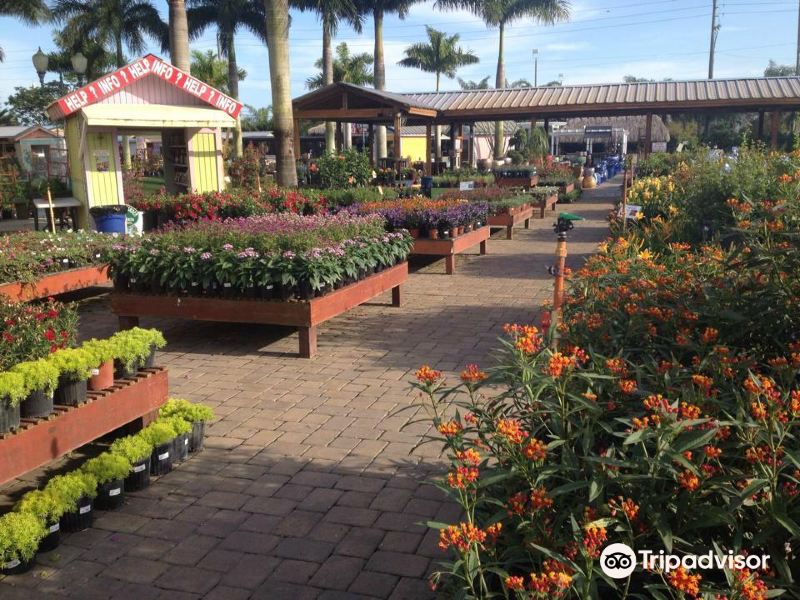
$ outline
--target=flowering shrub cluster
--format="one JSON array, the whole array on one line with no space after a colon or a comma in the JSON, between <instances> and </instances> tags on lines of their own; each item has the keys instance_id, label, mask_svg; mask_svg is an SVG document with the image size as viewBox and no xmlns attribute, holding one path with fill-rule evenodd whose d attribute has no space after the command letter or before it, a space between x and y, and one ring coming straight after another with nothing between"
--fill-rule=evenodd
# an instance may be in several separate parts
<instances>
[{"instance_id":1,"label":"flowering shrub cluster","mask_svg":"<svg viewBox=\"0 0 800 600\"><path fill-rule=\"evenodd\" d=\"M387 200L361 203L352 207L348 211L359 214L377 214L385 218L390 231L403 229L424 231L437 230L441 232L451 230L455 227L475 227L485 224L488 213L488 205L484 202L468 202L462 199L443 199L431 200L420 196L407 199Z\"/></svg>"},{"instance_id":2,"label":"flowering shrub cluster","mask_svg":"<svg viewBox=\"0 0 800 600\"><path fill-rule=\"evenodd\" d=\"M538 168L539 179L538 186L566 186L570 184L577 184L578 180L575 176L571 164L555 163L548 165L544 165Z\"/></svg>"},{"instance_id":3,"label":"flowering shrub cluster","mask_svg":"<svg viewBox=\"0 0 800 600\"><path fill-rule=\"evenodd\" d=\"M52 234L47 232L31 232L15 233L0 237L0 284L12 282L32 282L48 274L60 271L99 263L102 256L102 251L113 243L114 238L105 234L80 231L76 232Z\"/></svg>"},{"instance_id":4,"label":"flowering shrub cluster","mask_svg":"<svg viewBox=\"0 0 800 600\"><path fill-rule=\"evenodd\" d=\"M441 373L428 367L418 370L416 386L450 462L450 472L436 483L459 501L464 513L458 524L430 523L440 531L440 546L453 557L432 580L447 597L708 599L757 600L800 593L795 577L800 570L800 453L796 439L800 432L800 245L797 241L800 207L794 176L766 169L760 177L774 177L775 202L732 198L725 205L739 237L724 246L713 241L693 246L679 237L686 231L659 226L657 218L607 243L573 275L562 318L544 331L532 326L507 325L498 368L485 373L473 365L465 369L457 386L447 386ZM761 570L636 569L627 579L613 580L601 572L599 558L605 545L618 542L639 550L678 554L769 555L768 568ZM765 165L778 158L763 156Z\"/></svg>"},{"instance_id":5,"label":"flowering shrub cluster","mask_svg":"<svg viewBox=\"0 0 800 600\"><path fill-rule=\"evenodd\" d=\"M43 358L60 349L68 347L75 341L78 317L73 307L50 299L40 303L23 304L11 303L4 301L0 302L0 333L2 340L0 347L0 373L19 363Z\"/></svg>"},{"instance_id":6,"label":"flowering shrub cluster","mask_svg":"<svg viewBox=\"0 0 800 600\"><path fill-rule=\"evenodd\" d=\"M339 154L324 153L309 169L317 172L317 177L322 188L342 188L364 186L368 185L372 179L372 170L368 154L353 150L348 150Z\"/></svg>"},{"instance_id":7,"label":"flowering shrub cluster","mask_svg":"<svg viewBox=\"0 0 800 600\"><path fill-rule=\"evenodd\" d=\"M271 298L285 300L295 297L307 298L325 293L405 260L410 251L411 241L406 233L385 233L384 220L377 216L354 216L346 214L305 217L287 213L214 222L210 221L195 223L181 228L173 227L140 239L129 239L112 247L107 256L115 286L141 292Z\"/></svg>"}]
</instances>

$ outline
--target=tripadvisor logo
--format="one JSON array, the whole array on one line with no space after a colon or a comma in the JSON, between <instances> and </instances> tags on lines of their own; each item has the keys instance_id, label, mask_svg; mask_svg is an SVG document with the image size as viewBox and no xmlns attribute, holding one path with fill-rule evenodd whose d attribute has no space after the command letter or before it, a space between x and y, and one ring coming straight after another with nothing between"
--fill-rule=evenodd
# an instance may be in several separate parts
<instances>
[{"instance_id":1,"label":"tripadvisor logo","mask_svg":"<svg viewBox=\"0 0 800 600\"><path fill-rule=\"evenodd\" d=\"M603 549L600 558L600 566L604 574L615 579L623 579L628 577L639 564L644 570L655 570L667 573L680 567L687 569L700 569L704 570L717 569L740 570L746 568L753 570L767 569L770 555L747 555L735 554L729 550L727 554L717 555L711 551L700 555L687 554L682 556L666 553L662 550L657 553L649 550L642 550L638 552L639 560L635 551L624 543L613 543Z\"/></svg>"}]
</instances>

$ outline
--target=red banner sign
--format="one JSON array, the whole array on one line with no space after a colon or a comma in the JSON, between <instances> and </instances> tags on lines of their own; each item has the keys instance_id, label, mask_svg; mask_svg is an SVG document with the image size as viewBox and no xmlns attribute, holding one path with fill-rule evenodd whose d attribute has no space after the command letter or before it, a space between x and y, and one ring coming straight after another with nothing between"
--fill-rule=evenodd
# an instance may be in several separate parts
<instances>
[{"instance_id":1,"label":"red banner sign","mask_svg":"<svg viewBox=\"0 0 800 600\"><path fill-rule=\"evenodd\" d=\"M153 55L148 55L71 93L58 100L59 107L63 115L67 116L81 109L113 94L133 83L149 75L155 75L179 89L198 98L213 107L223 111L235 118L241 113L242 104L168 63Z\"/></svg>"}]
</instances>

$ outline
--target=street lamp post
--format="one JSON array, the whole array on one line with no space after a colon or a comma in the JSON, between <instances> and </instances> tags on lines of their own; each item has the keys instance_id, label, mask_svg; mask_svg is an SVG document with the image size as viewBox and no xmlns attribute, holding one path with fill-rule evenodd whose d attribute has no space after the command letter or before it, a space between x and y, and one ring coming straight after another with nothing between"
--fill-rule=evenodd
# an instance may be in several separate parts
<instances>
[{"instance_id":1,"label":"street lamp post","mask_svg":"<svg viewBox=\"0 0 800 600\"><path fill-rule=\"evenodd\" d=\"M78 78L78 84L79 86L83 85L83 77L86 72L88 64L88 60L80 51L71 57L71 62L73 69L76 74Z\"/></svg>"},{"instance_id":2,"label":"street lamp post","mask_svg":"<svg viewBox=\"0 0 800 600\"><path fill-rule=\"evenodd\" d=\"M559 73L558 77L559 81L560 84L563 85L564 74L563 73Z\"/></svg>"},{"instance_id":3,"label":"street lamp post","mask_svg":"<svg viewBox=\"0 0 800 600\"><path fill-rule=\"evenodd\" d=\"M532 53L533 53L535 71L534 72L534 87L538 87L538 55L539 53L538 49L533 49Z\"/></svg>"},{"instance_id":4,"label":"street lamp post","mask_svg":"<svg viewBox=\"0 0 800 600\"><path fill-rule=\"evenodd\" d=\"M37 52L32 57L32 61L40 81L40 85L44 87L44 78L48 68L49 60L48 56L39 47Z\"/></svg>"}]
</instances>

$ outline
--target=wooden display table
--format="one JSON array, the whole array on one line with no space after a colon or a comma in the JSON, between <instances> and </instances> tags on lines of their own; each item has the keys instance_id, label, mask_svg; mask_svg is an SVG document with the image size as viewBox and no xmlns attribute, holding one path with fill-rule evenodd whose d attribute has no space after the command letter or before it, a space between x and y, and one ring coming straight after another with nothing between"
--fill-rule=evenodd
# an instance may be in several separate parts
<instances>
[{"instance_id":1,"label":"wooden display table","mask_svg":"<svg viewBox=\"0 0 800 600\"><path fill-rule=\"evenodd\" d=\"M0 435L0 484L16 478L125 425L138 421L138 425L144 425L152 418L159 407L167 401L168 385L167 371L161 368L141 370L134 378L116 380L113 387L99 392L88 392L87 401L76 407L55 405L55 412L48 417L37 419L22 419L20 428L16 432Z\"/></svg>"},{"instance_id":2,"label":"wooden display table","mask_svg":"<svg viewBox=\"0 0 800 600\"><path fill-rule=\"evenodd\" d=\"M556 192L547 197L543 199L536 205L533 205L539 210L539 218L544 218L548 208L555 211L556 205L558 201L558 193Z\"/></svg>"},{"instance_id":3,"label":"wooden display table","mask_svg":"<svg viewBox=\"0 0 800 600\"><path fill-rule=\"evenodd\" d=\"M103 284L109 281L106 266L88 266L55 273L47 275L32 283L18 282L0 284L0 294L13 302L23 302L57 295Z\"/></svg>"},{"instance_id":4,"label":"wooden display table","mask_svg":"<svg viewBox=\"0 0 800 600\"><path fill-rule=\"evenodd\" d=\"M113 292L111 299L111 309L118 315L120 329L136 327L140 316L173 317L194 320L277 325L298 327L299 332L299 355L304 358L312 358L317 352L317 325L322 323L374 298L387 291L392 290L392 305L398 308L401 304L401 285L408 279L408 262L403 262L371 276L322 296L305 301L288 301L159 295Z\"/></svg>"},{"instance_id":5,"label":"wooden display table","mask_svg":"<svg viewBox=\"0 0 800 600\"><path fill-rule=\"evenodd\" d=\"M558 186L559 188L559 192L563 194L568 194L575 190L575 182L567 184Z\"/></svg>"},{"instance_id":6,"label":"wooden display table","mask_svg":"<svg viewBox=\"0 0 800 600\"><path fill-rule=\"evenodd\" d=\"M490 227L506 227L506 238L509 240L513 239L513 228L520 223L524 223L525 229L529 229L529 224L534 212L534 207L530 204L519 207L513 212L507 212L494 215L488 217L488 223Z\"/></svg>"},{"instance_id":7,"label":"wooden display table","mask_svg":"<svg viewBox=\"0 0 800 600\"><path fill-rule=\"evenodd\" d=\"M453 238L435 240L426 238L416 238L411 252L411 256L431 256L444 257L446 261L446 273L451 276L455 271L455 255L463 252L467 249L480 244L480 254L484 256L487 252L487 241L490 236L490 226L485 226Z\"/></svg>"},{"instance_id":8,"label":"wooden display table","mask_svg":"<svg viewBox=\"0 0 800 600\"><path fill-rule=\"evenodd\" d=\"M536 186L539 179L539 175L534 175L527 177L506 177L502 176L496 177L496 183L498 187L505 188L518 188L529 189Z\"/></svg>"}]
</instances>

